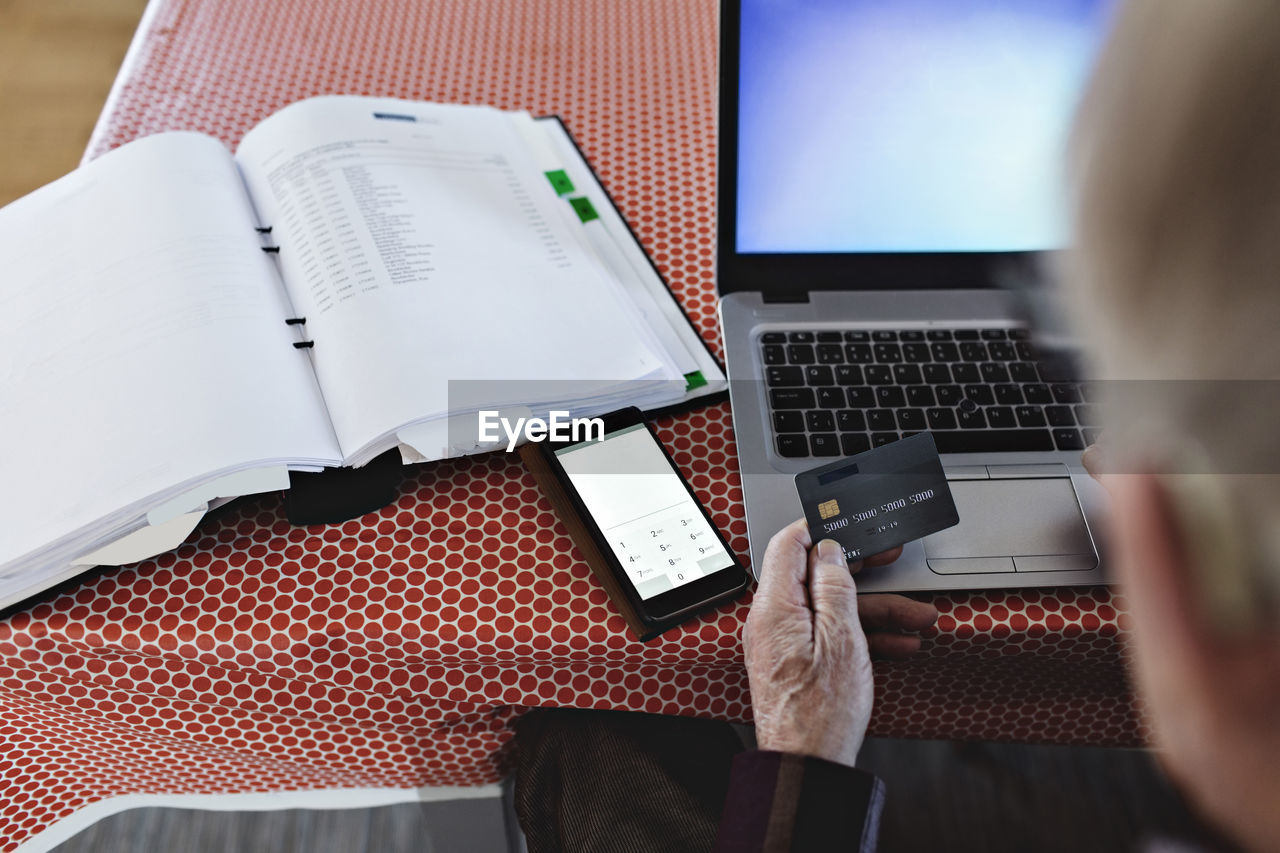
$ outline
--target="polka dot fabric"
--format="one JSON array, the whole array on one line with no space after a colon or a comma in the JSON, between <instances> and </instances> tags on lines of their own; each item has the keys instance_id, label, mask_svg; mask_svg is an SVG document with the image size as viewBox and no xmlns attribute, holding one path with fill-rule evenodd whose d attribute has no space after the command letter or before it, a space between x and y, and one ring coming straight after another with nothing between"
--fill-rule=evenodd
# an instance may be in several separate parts
<instances>
[{"instance_id":1,"label":"polka dot fabric","mask_svg":"<svg viewBox=\"0 0 1280 853\"><path fill-rule=\"evenodd\" d=\"M139 793L223 793L328 787L484 784L502 777L510 722L531 705L624 708L748 721L751 708L738 640L749 600L725 606L645 646L633 641L517 457L497 454L412 468L395 504L346 524L300 528L287 524L276 496L247 501L208 517L182 548L132 567L97 570L0 621L0 849L10 850L44 826L97 799ZM712 0L613 0L402 3L397 0L154 0L158 5L122 87L95 134L87 158L149 132L199 130L232 145L257 121L300 97L335 92L493 105L562 115L708 343L718 348L713 273L716 5ZM948 595L935 598L943 614L924 654L909 662L878 665L874 735L1134 745L1148 737L1126 691L1121 650L1126 604L1105 589ZM722 404L658 423L660 436L740 556L748 548L728 405Z\"/></svg>"}]
</instances>

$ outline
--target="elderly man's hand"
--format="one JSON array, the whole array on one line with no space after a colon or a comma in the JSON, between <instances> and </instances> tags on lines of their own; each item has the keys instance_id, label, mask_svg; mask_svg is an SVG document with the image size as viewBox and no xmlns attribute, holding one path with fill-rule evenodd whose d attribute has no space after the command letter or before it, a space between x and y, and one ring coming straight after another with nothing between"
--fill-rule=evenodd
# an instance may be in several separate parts
<instances>
[{"instance_id":1,"label":"elderly man's hand","mask_svg":"<svg viewBox=\"0 0 1280 853\"><path fill-rule=\"evenodd\" d=\"M744 631L744 644L759 748L807 755L853 766L871 714L873 691L870 652L898 658L919 649L920 639L907 633L926 629L936 621L938 611L929 604L894 595L857 596L853 575L863 564L847 565L840 545L828 539L813 547L807 524L801 519L774 535L764 557L760 581ZM901 548L867 559L866 565L884 565L899 557Z\"/></svg>"}]
</instances>

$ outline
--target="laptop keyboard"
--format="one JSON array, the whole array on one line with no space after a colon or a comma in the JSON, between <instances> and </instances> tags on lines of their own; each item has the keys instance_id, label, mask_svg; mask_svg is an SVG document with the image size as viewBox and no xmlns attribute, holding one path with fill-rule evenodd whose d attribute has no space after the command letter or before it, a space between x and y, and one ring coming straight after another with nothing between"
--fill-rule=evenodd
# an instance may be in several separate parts
<instances>
[{"instance_id":1,"label":"laptop keyboard","mask_svg":"<svg viewBox=\"0 0 1280 853\"><path fill-rule=\"evenodd\" d=\"M982 329L769 331L759 338L775 448L782 457L829 457L855 454L925 430L932 433L940 453L1079 450L1096 440L1097 428L1088 386L1072 380L1061 367L1037 358L1024 329Z\"/></svg>"}]
</instances>

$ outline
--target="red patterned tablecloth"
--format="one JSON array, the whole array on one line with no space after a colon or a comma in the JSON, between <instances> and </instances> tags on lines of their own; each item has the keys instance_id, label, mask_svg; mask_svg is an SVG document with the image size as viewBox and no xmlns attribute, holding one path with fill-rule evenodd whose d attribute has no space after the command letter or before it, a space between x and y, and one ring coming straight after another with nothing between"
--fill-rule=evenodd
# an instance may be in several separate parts
<instances>
[{"instance_id":1,"label":"red patterned tablecloth","mask_svg":"<svg viewBox=\"0 0 1280 853\"><path fill-rule=\"evenodd\" d=\"M632 641L517 457L501 454L416 467L395 504L356 521L325 527L291 528L276 497L262 497L208 517L180 550L129 568L99 570L0 621L0 848L5 849L90 802L125 794L477 784L500 778L509 722L528 706L551 705L631 709L747 720L751 713L738 638L749 599L726 607L644 646ZM175 128L201 131L233 144L261 118L301 97L336 92L494 105L562 115L707 341L718 348L713 277L716 8L715 0L277 0L154 0L85 157L142 135ZM1115 744L1139 744L1148 734L1127 693L1118 639L1125 621L1124 600L1102 588L938 596L942 617L925 653L910 662L878 665L874 735ZM722 404L658 424L662 438L741 556L747 549L729 408Z\"/></svg>"}]
</instances>

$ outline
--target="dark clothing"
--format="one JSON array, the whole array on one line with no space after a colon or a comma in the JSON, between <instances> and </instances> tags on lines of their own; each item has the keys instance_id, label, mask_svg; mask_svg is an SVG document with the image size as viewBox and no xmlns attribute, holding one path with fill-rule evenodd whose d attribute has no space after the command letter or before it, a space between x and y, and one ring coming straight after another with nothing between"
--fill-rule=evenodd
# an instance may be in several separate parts
<instances>
[{"instance_id":1,"label":"dark clothing","mask_svg":"<svg viewBox=\"0 0 1280 853\"><path fill-rule=\"evenodd\" d=\"M728 792L714 849L718 851L875 851L884 790L881 781L865 771L820 759L777 752L753 750L743 752L734 757Z\"/></svg>"},{"instance_id":2,"label":"dark clothing","mask_svg":"<svg viewBox=\"0 0 1280 853\"><path fill-rule=\"evenodd\" d=\"M518 722L515 752L515 807L530 851L683 851L874 850L883 789L876 778L862 771L813 758L745 749L734 728L723 722L622 712L549 709L533 711Z\"/></svg>"}]
</instances>

